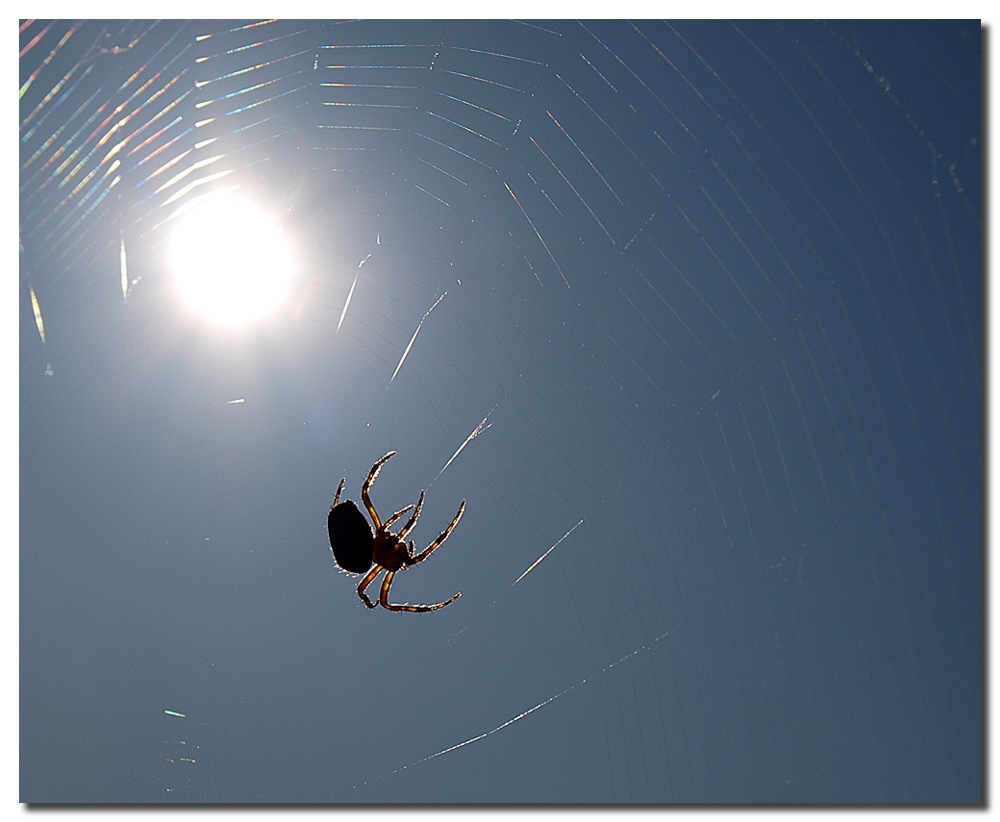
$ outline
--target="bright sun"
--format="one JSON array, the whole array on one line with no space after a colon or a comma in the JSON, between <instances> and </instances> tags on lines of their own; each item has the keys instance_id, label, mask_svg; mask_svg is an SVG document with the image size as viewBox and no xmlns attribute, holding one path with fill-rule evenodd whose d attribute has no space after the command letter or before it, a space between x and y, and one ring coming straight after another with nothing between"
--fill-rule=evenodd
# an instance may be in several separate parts
<instances>
[{"instance_id":1,"label":"bright sun","mask_svg":"<svg viewBox=\"0 0 1000 822\"><path fill-rule=\"evenodd\" d=\"M169 247L170 262L181 292L194 308L212 321L229 326L242 325L271 312L281 303L289 282L292 266L290 252L279 228L260 211L241 198L231 194L213 194L205 197L180 217L172 232Z\"/></svg>"}]
</instances>

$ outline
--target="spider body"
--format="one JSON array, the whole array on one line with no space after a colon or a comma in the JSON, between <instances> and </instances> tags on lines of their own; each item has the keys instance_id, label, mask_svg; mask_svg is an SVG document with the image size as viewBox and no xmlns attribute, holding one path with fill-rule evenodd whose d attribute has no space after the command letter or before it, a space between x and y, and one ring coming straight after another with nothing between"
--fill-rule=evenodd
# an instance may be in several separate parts
<instances>
[{"instance_id":1,"label":"spider body","mask_svg":"<svg viewBox=\"0 0 1000 822\"><path fill-rule=\"evenodd\" d=\"M416 505L409 505L394 514L383 524L369 497L369 490L384 463L396 453L391 451L374 464L361 489L362 499L375 527L374 534L358 507L351 501L339 502L345 479L341 480L328 516L328 534L335 561L344 570L354 573L366 573L356 590L367 607L374 608L379 604L388 610L422 612L443 608L459 597L460 593L443 602L432 605L393 604L388 602L389 589L395 573L424 560L445 541L463 514L465 506L464 499L455 517L449 525L428 548L416 554L413 540L407 546L406 537L415 526L424 498L423 490ZM384 569L386 573L382 584L378 603L373 603L364 591ZM398 533L389 532L389 527L411 509L414 511Z\"/></svg>"},{"instance_id":2,"label":"spider body","mask_svg":"<svg viewBox=\"0 0 1000 822\"><path fill-rule=\"evenodd\" d=\"M348 500L331 507L328 517L328 533L334 558L338 566L347 571L354 573L366 573L373 565L373 539L371 527L353 501Z\"/></svg>"}]
</instances>

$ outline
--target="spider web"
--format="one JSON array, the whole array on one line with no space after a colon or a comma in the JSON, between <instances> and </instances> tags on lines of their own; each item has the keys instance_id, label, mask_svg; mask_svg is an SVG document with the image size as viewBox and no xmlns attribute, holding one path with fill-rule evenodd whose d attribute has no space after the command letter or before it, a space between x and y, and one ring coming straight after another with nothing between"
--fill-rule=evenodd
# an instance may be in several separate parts
<instances>
[{"instance_id":1,"label":"spider web","mask_svg":"<svg viewBox=\"0 0 1000 822\"><path fill-rule=\"evenodd\" d=\"M29 22L20 24L20 100L22 801L347 802L965 802L981 800L981 58L979 22L773 22L483 21ZM195 196L216 188L235 188L269 205L297 250L294 294L276 320L226 338L182 314L161 256L173 215ZM331 562L322 523L340 477L354 500L372 462L395 448L371 494L384 517L429 490L413 539L426 546L467 499L465 517L434 557L393 581L395 601L439 602L461 589L458 602L429 616L368 612Z\"/></svg>"}]
</instances>

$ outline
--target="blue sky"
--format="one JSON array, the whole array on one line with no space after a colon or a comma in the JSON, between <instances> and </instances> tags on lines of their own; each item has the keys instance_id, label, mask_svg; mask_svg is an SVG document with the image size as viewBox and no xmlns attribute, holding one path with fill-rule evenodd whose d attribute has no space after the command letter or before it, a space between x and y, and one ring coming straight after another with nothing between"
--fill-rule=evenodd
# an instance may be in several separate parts
<instances>
[{"instance_id":1,"label":"blue sky","mask_svg":"<svg viewBox=\"0 0 1000 822\"><path fill-rule=\"evenodd\" d=\"M143 22L29 23L21 33L20 358L20 800L30 802L688 802L973 802L981 800L982 145L979 22L560 22ZM196 194L229 187L273 217L291 247L295 274L274 313L238 329L212 323L185 304L166 260L175 211ZM370 466L394 449L371 493L382 518L427 494L413 540L427 546L466 500L464 518L433 557L395 577L394 601L456 603L428 615L368 611L330 555L324 522L340 477L355 502Z\"/></svg>"}]
</instances>

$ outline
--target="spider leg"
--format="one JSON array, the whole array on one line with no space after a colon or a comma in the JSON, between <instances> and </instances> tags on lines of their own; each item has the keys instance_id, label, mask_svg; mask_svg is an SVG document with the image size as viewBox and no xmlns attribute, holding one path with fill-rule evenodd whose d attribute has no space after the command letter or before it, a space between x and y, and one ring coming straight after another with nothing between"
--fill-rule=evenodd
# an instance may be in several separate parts
<instances>
[{"instance_id":1,"label":"spider leg","mask_svg":"<svg viewBox=\"0 0 1000 822\"><path fill-rule=\"evenodd\" d=\"M380 603L384 608L394 611L424 612L431 611L444 607L454 601L461 596L460 592L455 595L448 600L437 604L430 605L393 604L388 602L388 595L391 582L395 572L388 571L381 587L380 596Z\"/></svg>"},{"instance_id":2,"label":"spider leg","mask_svg":"<svg viewBox=\"0 0 1000 822\"><path fill-rule=\"evenodd\" d=\"M380 593L380 603L385 608L393 610L393 606L388 603L387 599L392 579L395 572L391 571L387 571L382 583Z\"/></svg>"},{"instance_id":3,"label":"spider leg","mask_svg":"<svg viewBox=\"0 0 1000 822\"><path fill-rule=\"evenodd\" d=\"M395 513L383 524L383 528L387 530L392 524L404 514L415 506L412 504L405 507L399 511Z\"/></svg>"},{"instance_id":4,"label":"spider leg","mask_svg":"<svg viewBox=\"0 0 1000 822\"><path fill-rule=\"evenodd\" d=\"M376 531L379 531L382 527L379 517L369 497L368 492L370 487L374 481L384 463L395 454L395 451L390 451L372 466L371 470L362 487L361 492L362 499L373 521Z\"/></svg>"},{"instance_id":5,"label":"spider leg","mask_svg":"<svg viewBox=\"0 0 1000 822\"><path fill-rule=\"evenodd\" d=\"M405 541L406 537L416 524L417 518L421 509L424 498L424 491L421 491L420 497L413 513L397 536L400 541Z\"/></svg>"},{"instance_id":6,"label":"spider leg","mask_svg":"<svg viewBox=\"0 0 1000 822\"><path fill-rule=\"evenodd\" d=\"M331 509L337 505L345 482L345 478L342 478L335 494L334 500Z\"/></svg>"},{"instance_id":7,"label":"spider leg","mask_svg":"<svg viewBox=\"0 0 1000 822\"><path fill-rule=\"evenodd\" d=\"M364 602L368 608L372 609L376 607L376 603L372 602L365 593L365 589L372 583L378 574L383 570L382 566L375 564L361 581L357 589L360 597Z\"/></svg>"},{"instance_id":8,"label":"spider leg","mask_svg":"<svg viewBox=\"0 0 1000 822\"><path fill-rule=\"evenodd\" d=\"M429 547L412 557L408 564L415 564L425 559L438 547L445 541L464 513L465 505L465 501L463 500L455 517L449 525Z\"/></svg>"}]
</instances>

